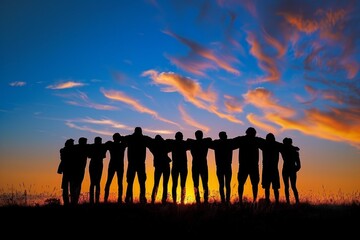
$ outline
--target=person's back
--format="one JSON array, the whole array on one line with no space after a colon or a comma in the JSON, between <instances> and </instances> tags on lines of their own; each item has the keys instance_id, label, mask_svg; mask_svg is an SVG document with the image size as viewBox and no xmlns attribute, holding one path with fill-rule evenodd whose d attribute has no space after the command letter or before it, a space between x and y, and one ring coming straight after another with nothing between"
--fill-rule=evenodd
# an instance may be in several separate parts
<instances>
[{"instance_id":1,"label":"person's back","mask_svg":"<svg viewBox=\"0 0 360 240\"><path fill-rule=\"evenodd\" d=\"M124 141L127 145L127 155L129 163L130 164L142 164L145 162L146 156L146 150L148 143L148 141L142 133L142 132L141 128L137 127L136 126L134 133L130 135L128 135L124 137Z\"/></svg>"},{"instance_id":2,"label":"person's back","mask_svg":"<svg viewBox=\"0 0 360 240\"><path fill-rule=\"evenodd\" d=\"M259 154L258 141L255 137L246 135L242 140L242 142L239 151L239 163L243 168L252 169L258 168L259 164Z\"/></svg>"},{"instance_id":3,"label":"person's back","mask_svg":"<svg viewBox=\"0 0 360 240\"><path fill-rule=\"evenodd\" d=\"M299 170L300 168L299 164L301 163L299 161L298 163L299 156L299 152L295 149L297 148L292 145L292 140L289 138L284 138L284 146L281 152L282 157L284 162L283 163L283 171L291 172L295 172Z\"/></svg>"},{"instance_id":4,"label":"person's back","mask_svg":"<svg viewBox=\"0 0 360 240\"><path fill-rule=\"evenodd\" d=\"M171 152L172 160L172 167L175 168L187 168L187 150L190 150L189 145L184 139L183 141L182 133L180 137L179 135L180 135L178 132L177 135L176 134L175 139L170 141Z\"/></svg>"},{"instance_id":5,"label":"person's back","mask_svg":"<svg viewBox=\"0 0 360 240\"><path fill-rule=\"evenodd\" d=\"M190 143L190 152L193 158L192 163L193 166L200 167L207 166L207 156L209 147L211 142L211 138L203 138L203 133L199 131L196 131L196 139L194 140L188 139Z\"/></svg>"},{"instance_id":6,"label":"person's back","mask_svg":"<svg viewBox=\"0 0 360 240\"><path fill-rule=\"evenodd\" d=\"M228 139L226 133L224 132L220 132L219 135L219 139L215 139L211 145L211 149L215 150L214 151L216 165L219 167L231 165L232 163L233 151L235 148L232 139Z\"/></svg>"}]
</instances>

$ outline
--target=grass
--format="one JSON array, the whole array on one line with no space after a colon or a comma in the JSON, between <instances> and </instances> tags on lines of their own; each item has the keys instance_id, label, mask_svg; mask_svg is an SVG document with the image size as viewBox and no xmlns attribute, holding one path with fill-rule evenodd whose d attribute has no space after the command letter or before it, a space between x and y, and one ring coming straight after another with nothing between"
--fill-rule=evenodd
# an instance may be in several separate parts
<instances>
[{"instance_id":1,"label":"grass","mask_svg":"<svg viewBox=\"0 0 360 240\"><path fill-rule=\"evenodd\" d=\"M303 197L300 204L287 204L282 200L279 205L265 203L261 198L255 204L245 197L243 206L238 204L234 195L232 204L225 205L218 203L215 197L210 197L210 204L196 204L192 203L183 205L167 204L141 204L135 199L134 204L119 204L112 202L89 205L87 192L81 195L80 204L76 206L63 206L59 196L59 191L51 190L40 194L34 191L21 189L16 191L0 191L0 215L2 219L1 228L4 236L31 237L53 237L57 236L88 237L100 236L101 238L108 237L122 237L127 236L137 238L141 237L162 239L181 238L240 238L244 236L253 238L262 237L281 239L319 237L324 238L338 236L345 238L355 236L358 232L358 224L360 216L360 198L358 193L350 198L340 193L327 195L323 194L323 198L317 200L309 194L307 198Z\"/></svg>"},{"instance_id":2,"label":"grass","mask_svg":"<svg viewBox=\"0 0 360 240\"><path fill-rule=\"evenodd\" d=\"M243 205L235 204L224 205L219 203L178 205L172 204L141 204L137 203L131 204L103 203L92 205L85 203L74 206L64 206L55 201L48 201L47 204L34 206L16 205L1 206L0 215L3 220L2 226L4 237L7 230L14 235L14 228L23 230L17 234L27 233L25 237L36 236L46 231L50 234L64 236L71 233L73 237L96 236L109 237L126 235L136 237L144 237L161 239L198 237L204 239L204 237L218 238L237 237L255 235L252 237L274 237L280 239L311 237L332 237L341 235L343 239L358 233L358 220L360 216L360 204L311 204L307 203L293 204L265 204L262 200L254 204L246 201Z\"/></svg>"}]
</instances>

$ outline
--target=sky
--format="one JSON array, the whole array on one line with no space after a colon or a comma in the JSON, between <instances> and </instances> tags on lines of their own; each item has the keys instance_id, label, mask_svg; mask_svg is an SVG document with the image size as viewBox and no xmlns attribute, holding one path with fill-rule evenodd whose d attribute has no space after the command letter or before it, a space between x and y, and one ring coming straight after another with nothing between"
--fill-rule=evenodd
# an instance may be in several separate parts
<instances>
[{"instance_id":1,"label":"sky","mask_svg":"<svg viewBox=\"0 0 360 240\"><path fill-rule=\"evenodd\" d=\"M247 127L255 127L258 136L263 138L271 131L279 141L288 136L299 149L302 165L297 182L300 200L318 202L359 201L360 197L360 48L359 1L253 0L208 0L123 0L119 1L71 0L42 1L38 0L1 0L0 8L0 194L16 193L61 198L61 175L55 173L60 160L59 152L68 138L86 137L91 144L97 135L105 141L112 140L113 133L118 132L122 135L132 134L136 126L142 127L144 134L153 137L157 134L172 139L177 131L181 131L185 138L194 138L195 130L202 130L205 136L217 140L219 131L226 131L229 138L244 135ZM213 149L208 151L210 195L215 199L219 198ZM233 152L232 197L237 197L238 149ZM148 152L146 161L147 171L147 195L151 192L153 181L152 154ZM191 157L189 153L187 187L188 203L193 200L191 172ZM89 188L88 167L81 190L86 194ZM107 174L108 154L104 163L101 198ZM252 198L249 178L246 183L244 197ZM259 198L264 197L264 191L259 184ZM110 190L116 192L116 176ZM281 182L280 199L284 199L283 186ZM137 179L135 179L135 199L137 196ZM282 160L280 156L279 167L281 173ZM158 195L159 199L162 191L161 183ZM262 160L260 151L260 174Z\"/></svg>"}]
</instances>

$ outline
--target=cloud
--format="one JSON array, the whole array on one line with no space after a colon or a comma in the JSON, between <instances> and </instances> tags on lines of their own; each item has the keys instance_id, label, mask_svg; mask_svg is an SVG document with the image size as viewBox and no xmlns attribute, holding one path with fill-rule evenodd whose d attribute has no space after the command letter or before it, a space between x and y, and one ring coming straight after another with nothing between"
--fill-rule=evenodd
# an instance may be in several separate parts
<instances>
[{"instance_id":1,"label":"cloud","mask_svg":"<svg viewBox=\"0 0 360 240\"><path fill-rule=\"evenodd\" d=\"M154 70L149 70L142 73L142 76L148 76L152 79L154 84L159 85L165 85L166 87L162 88L162 91L167 92L177 92L181 94L187 102L191 103L195 106L201 109L205 110L214 114L221 118L225 119L231 122L242 124L242 121L238 119L232 115L223 113L217 109L219 108L215 105L217 100L217 93L211 89L204 90L198 82L192 79L170 72L166 73L166 72L159 73Z\"/></svg>"},{"instance_id":2,"label":"cloud","mask_svg":"<svg viewBox=\"0 0 360 240\"><path fill-rule=\"evenodd\" d=\"M107 136L111 136L116 132L120 130L123 130L131 132L136 128L133 126L129 126L113 120L109 119L105 119L81 118L83 119L67 120L66 120L65 124L69 127L75 129L88 132L99 134ZM174 131L165 129L160 129L142 128L143 132L153 133L160 134L174 134ZM105 129L101 129L98 127L107 128ZM125 134L119 133L123 136ZM111 130L107 129L111 127ZM90 124L90 126L88 125L86 124Z\"/></svg>"},{"instance_id":3,"label":"cloud","mask_svg":"<svg viewBox=\"0 0 360 240\"><path fill-rule=\"evenodd\" d=\"M295 112L292 108L282 106L276 102L278 101L270 91L264 88L259 87L253 90L248 91L247 93L243 94L246 104L250 104L262 110L263 112L268 113L273 112L281 114L283 116L292 116L296 113Z\"/></svg>"},{"instance_id":4,"label":"cloud","mask_svg":"<svg viewBox=\"0 0 360 240\"><path fill-rule=\"evenodd\" d=\"M134 110L139 112L148 114L161 121L175 125L179 127L182 127L177 123L172 121L164 118L160 116L157 112L141 104L138 100L131 97L120 91L111 90L107 90L101 89L102 94L103 93L105 97L113 100L122 102L132 107Z\"/></svg>"},{"instance_id":5,"label":"cloud","mask_svg":"<svg viewBox=\"0 0 360 240\"><path fill-rule=\"evenodd\" d=\"M204 125L200 123L195 120L187 113L182 105L179 105L178 108L181 114L183 120L189 125L201 130L205 132L207 132L211 129L209 127Z\"/></svg>"},{"instance_id":6,"label":"cloud","mask_svg":"<svg viewBox=\"0 0 360 240\"><path fill-rule=\"evenodd\" d=\"M9 83L10 86L15 87L21 87L26 85L26 82L22 81L17 81Z\"/></svg>"},{"instance_id":7,"label":"cloud","mask_svg":"<svg viewBox=\"0 0 360 240\"><path fill-rule=\"evenodd\" d=\"M217 67L235 75L240 75L240 71L231 65L233 63L237 63L238 61L235 57L228 55L224 55L220 56L215 53L211 50L195 42L185 38L170 31L163 31L164 33L169 35L175 38L190 48L191 50L190 54L185 58L184 56L180 61L173 57L170 58L172 63L176 64L183 69L188 71L202 76L206 74L203 73L204 70ZM207 64L204 60L209 61Z\"/></svg>"},{"instance_id":8,"label":"cloud","mask_svg":"<svg viewBox=\"0 0 360 240\"><path fill-rule=\"evenodd\" d=\"M305 134L316 137L329 140L341 142L345 142L360 149L360 113L359 109L348 109L332 108L327 111L323 111L313 108L305 111L305 117L298 119L287 118L279 115L269 114L268 119L286 129L290 129L297 130Z\"/></svg>"},{"instance_id":9,"label":"cloud","mask_svg":"<svg viewBox=\"0 0 360 240\"><path fill-rule=\"evenodd\" d=\"M267 73L267 75L263 77L261 77L256 81L260 82L275 81L279 81L280 79L280 72L278 69L277 64L273 57L270 56L265 53L262 46L258 40L256 38L254 34L249 32L248 34L247 41L251 47L250 48L250 52L258 61L259 67ZM280 44L273 39L268 36L267 38L269 42L277 47L279 52L279 56L283 55L284 54L280 48Z\"/></svg>"},{"instance_id":10,"label":"cloud","mask_svg":"<svg viewBox=\"0 0 360 240\"><path fill-rule=\"evenodd\" d=\"M85 84L80 82L68 81L66 82L60 83L47 86L46 88L55 90L60 89L67 89L72 88L85 86Z\"/></svg>"},{"instance_id":11,"label":"cloud","mask_svg":"<svg viewBox=\"0 0 360 240\"><path fill-rule=\"evenodd\" d=\"M78 94L62 95L58 95L67 98L68 98L72 99L65 102L71 105L84 107L91 108L99 110L117 110L118 108L114 106L102 104L95 103L90 100L86 93L79 91L78 90Z\"/></svg>"}]
</instances>

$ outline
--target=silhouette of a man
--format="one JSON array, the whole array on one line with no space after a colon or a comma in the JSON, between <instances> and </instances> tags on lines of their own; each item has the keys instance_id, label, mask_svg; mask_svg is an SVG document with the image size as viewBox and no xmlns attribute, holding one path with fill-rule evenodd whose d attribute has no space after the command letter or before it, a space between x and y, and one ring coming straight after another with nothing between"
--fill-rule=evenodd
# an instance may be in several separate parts
<instances>
[{"instance_id":1,"label":"silhouette of a man","mask_svg":"<svg viewBox=\"0 0 360 240\"><path fill-rule=\"evenodd\" d=\"M124 163L124 156L126 147L125 143L121 142L122 136L118 133L114 133L113 136L113 141L107 141L105 144L107 150L109 151L110 155L110 162L109 160L107 179L105 186L104 201L105 203L108 202L109 194L111 183L116 172L117 177L118 193L117 202L122 204L123 185Z\"/></svg>"},{"instance_id":2,"label":"silhouette of a man","mask_svg":"<svg viewBox=\"0 0 360 240\"><path fill-rule=\"evenodd\" d=\"M300 149L297 147L295 147L291 144L293 143L291 138L284 138L283 141L284 147L281 152L281 153L283 160L282 176L284 184L284 186L286 201L289 205L290 202L289 187L290 184L293 192L296 203L299 203L299 196L296 184L297 180L297 172L301 169L301 165L299 153L298 150Z\"/></svg>"},{"instance_id":3,"label":"silhouette of a man","mask_svg":"<svg viewBox=\"0 0 360 240\"><path fill-rule=\"evenodd\" d=\"M125 200L126 203L133 203L133 185L136 174L138 178L140 189L140 203L147 203L146 194L146 184L145 186L147 176L146 175L146 167L145 163L146 157L146 149L149 145L151 138L147 136L143 135L141 127L135 127L133 134L125 136L123 140L127 146L127 150L128 166L126 175L127 185Z\"/></svg>"},{"instance_id":4,"label":"silhouette of a man","mask_svg":"<svg viewBox=\"0 0 360 240\"><path fill-rule=\"evenodd\" d=\"M232 164L233 150L235 149L235 145L233 139L228 139L226 132L222 131L219 134L219 139L213 140L210 146L210 148L214 150L215 156L216 169L216 173L219 185L219 191L222 203L230 203L231 189L232 168ZM226 195L225 196L224 187L226 191Z\"/></svg>"},{"instance_id":5,"label":"silhouette of a man","mask_svg":"<svg viewBox=\"0 0 360 240\"><path fill-rule=\"evenodd\" d=\"M90 153L90 162L89 166L90 182L90 191L89 189L90 202L91 204L100 202L100 194L101 180L103 169L103 159L106 158L106 151L107 151L105 146L102 142L102 138L98 136L94 138L94 143L90 145L89 149Z\"/></svg>"},{"instance_id":6,"label":"silhouette of a man","mask_svg":"<svg viewBox=\"0 0 360 240\"><path fill-rule=\"evenodd\" d=\"M87 143L87 138L81 136L78 140L78 145L77 143L74 147L75 155L74 167L73 178L73 187L71 190L71 198L72 198L71 202L74 204L78 204L81 192L82 184L82 183L84 179L87 162L89 154L89 146Z\"/></svg>"},{"instance_id":7,"label":"silhouette of a man","mask_svg":"<svg viewBox=\"0 0 360 240\"><path fill-rule=\"evenodd\" d=\"M62 193L63 204L65 205L69 205L70 201L69 196L69 192L71 187L72 171L72 165L75 159L74 156L74 140L72 139L67 139L65 142L64 147L60 149L60 162L57 171L58 174L62 174L62 179L61 183Z\"/></svg>"},{"instance_id":8,"label":"silhouette of a man","mask_svg":"<svg viewBox=\"0 0 360 240\"><path fill-rule=\"evenodd\" d=\"M239 203L242 204L243 200L244 185L249 175L251 181L253 197L253 202L256 202L258 193L258 185L260 180L259 169L259 149L262 139L256 136L256 131L254 127L249 127L246 131L246 136L241 136L234 138L235 143L237 148L239 148L239 153L238 158L239 162L238 179L238 187Z\"/></svg>"},{"instance_id":9,"label":"silhouette of a man","mask_svg":"<svg viewBox=\"0 0 360 240\"><path fill-rule=\"evenodd\" d=\"M177 191L178 181L180 177L180 187L181 193L180 200L181 204L185 204L186 188L186 183L188 172L187 155L187 151L191 148L187 141L183 140L183 136L182 132L176 132L175 139L167 139L166 141L170 143L170 146L172 158L172 166L171 170L172 184L172 195L173 203L177 203Z\"/></svg>"},{"instance_id":10,"label":"silhouette of a man","mask_svg":"<svg viewBox=\"0 0 360 240\"><path fill-rule=\"evenodd\" d=\"M270 185L272 188L274 193L275 203L279 203L279 196L280 180L278 166L280 152L282 148L283 144L276 141L275 137L273 133L267 133L265 140L260 146L262 153L262 178L261 183L262 187L265 191L265 199L266 203L270 203Z\"/></svg>"},{"instance_id":11,"label":"silhouette of a man","mask_svg":"<svg viewBox=\"0 0 360 240\"><path fill-rule=\"evenodd\" d=\"M203 196L204 200L204 203L208 203L209 188L208 187L208 173L207 156L208 150L212 140L211 138L203 138L203 133L200 129L195 132L195 140L190 138L187 139L190 145L190 150L192 157L192 177L194 186L194 190L196 203L200 204L199 182L199 178L201 178L203 188L204 192Z\"/></svg>"},{"instance_id":12,"label":"silhouette of a man","mask_svg":"<svg viewBox=\"0 0 360 240\"><path fill-rule=\"evenodd\" d=\"M154 185L152 191L151 199L151 203L154 204L156 199L157 194L160 180L161 176L163 176L163 185L162 204L165 204L167 201L168 187L168 183L170 175L170 164L171 160L168 155L170 151L169 145L160 135L156 135L154 139L150 143L149 148L153 156L153 164L155 169L154 172Z\"/></svg>"}]
</instances>

